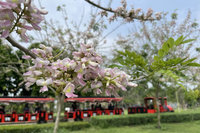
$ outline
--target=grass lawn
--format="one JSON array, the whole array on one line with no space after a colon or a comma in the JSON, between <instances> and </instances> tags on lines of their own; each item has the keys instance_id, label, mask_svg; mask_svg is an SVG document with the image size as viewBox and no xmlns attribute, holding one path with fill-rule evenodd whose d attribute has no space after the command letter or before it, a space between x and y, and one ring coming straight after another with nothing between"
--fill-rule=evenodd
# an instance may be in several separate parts
<instances>
[{"instance_id":1,"label":"grass lawn","mask_svg":"<svg viewBox=\"0 0 200 133\"><path fill-rule=\"evenodd\" d=\"M156 129L154 124L149 125L135 126L127 126L115 128L110 128L106 129L96 128L93 127L79 131L73 131L69 133L200 133L200 121L193 121L195 122L180 123L166 124L162 124L162 129ZM65 133L61 131L60 133Z\"/></svg>"},{"instance_id":2,"label":"grass lawn","mask_svg":"<svg viewBox=\"0 0 200 133\"><path fill-rule=\"evenodd\" d=\"M74 122L68 123L67 122L61 123L62 127L60 128L59 129L58 133L200 133L200 121L192 121L194 122L176 123L166 124L162 124L162 129L157 129L155 128L155 124L144 125L136 126L127 126L108 128L104 129L96 127L85 128L80 130L73 131L69 130L67 130L66 126L64 129L63 126L66 125L71 124ZM29 126L33 126L37 127L38 126L42 126L51 125L51 127L45 129L39 132L31 131L27 133L53 133L53 123L51 124L43 124L27 125L23 125L24 126L24 127ZM3 133L7 133L5 128ZM15 126L21 127L22 125L16 125ZM23 132L23 128L21 131ZM76 124L73 125L76 126ZM15 133L15 132L16 131L12 132Z\"/></svg>"}]
</instances>

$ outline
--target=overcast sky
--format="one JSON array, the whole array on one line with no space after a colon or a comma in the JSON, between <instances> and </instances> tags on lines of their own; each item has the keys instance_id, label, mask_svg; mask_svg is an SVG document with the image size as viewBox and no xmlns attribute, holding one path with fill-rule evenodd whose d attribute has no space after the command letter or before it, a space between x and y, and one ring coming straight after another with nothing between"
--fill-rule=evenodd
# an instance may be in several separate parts
<instances>
[{"instance_id":1,"label":"overcast sky","mask_svg":"<svg viewBox=\"0 0 200 133\"><path fill-rule=\"evenodd\" d=\"M179 13L183 14L190 10L192 11L194 17L200 20L200 0L127 0L128 5L129 7L133 6L135 8L141 8L145 10L149 9L147 8L151 8L155 11L160 12L171 12L177 9ZM49 11L49 14L46 16L53 18L55 17L56 7L59 5L64 4L67 6L69 15L74 18L76 18L77 14L80 14L80 11L83 10L84 7L86 11L89 11L90 9L90 5L83 0L55 0L57 1L51 0L41 0L42 5ZM112 5L112 7L116 7L119 6L120 2L120 0L113 0ZM108 0L101 0L104 5ZM94 2L98 0L93 0Z\"/></svg>"}]
</instances>

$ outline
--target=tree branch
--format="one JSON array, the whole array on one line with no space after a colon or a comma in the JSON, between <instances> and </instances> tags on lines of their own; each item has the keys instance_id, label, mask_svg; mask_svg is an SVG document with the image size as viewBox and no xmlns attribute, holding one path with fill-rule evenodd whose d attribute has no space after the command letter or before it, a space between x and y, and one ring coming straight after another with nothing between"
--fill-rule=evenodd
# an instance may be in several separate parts
<instances>
[{"instance_id":1,"label":"tree branch","mask_svg":"<svg viewBox=\"0 0 200 133\"><path fill-rule=\"evenodd\" d=\"M26 54L30 56L35 59L37 56L29 50L18 43L9 36L5 39L9 42L10 42L11 45L15 47L16 47L22 51Z\"/></svg>"},{"instance_id":2,"label":"tree branch","mask_svg":"<svg viewBox=\"0 0 200 133\"><path fill-rule=\"evenodd\" d=\"M157 17L155 18L151 17L152 15L151 13L149 17L147 13L145 17L145 14L143 13L139 15L134 14L131 10L129 11L126 10L126 11L122 13L123 12L119 12L116 10L111 9L113 8L108 8L102 7L102 6L95 3L90 0L85 0L85 1L94 6L105 11L109 12L114 13L115 17L118 16L116 17L121 17L125 19L127 19L128 22L133 21L134 21L134 19L142 21L150 21L159 20L161 16L158 16L158 19Z\"/></svg>"},{"instance_id":3,"label":"tree branch","mask_svg":"<svg viewBox=\"0 0 200 133\"><path fill-rule=\"evenodd\" d=\"M111 12L114 13L116 12L114 11L110 8L105 8L97 4L96 4L89 0L84 0L87 2L92 5L105 11Z\"/></svg>"}]
</instances>

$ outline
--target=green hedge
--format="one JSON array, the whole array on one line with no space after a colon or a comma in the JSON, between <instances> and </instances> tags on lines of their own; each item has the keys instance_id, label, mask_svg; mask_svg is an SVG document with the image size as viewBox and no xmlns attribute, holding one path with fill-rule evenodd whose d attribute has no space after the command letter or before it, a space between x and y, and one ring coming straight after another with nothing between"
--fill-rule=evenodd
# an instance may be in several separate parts
<instances>
[{"instance_id":1,"label":"green hedge","mask_svg":"<svg viewBox=\"0 0 200 133\"><path fill-rule=\"evenodd\" d=\"M45 130L49 132L49 131L53 131L54 123L49 123L47 124L41 124L25 125L1 125L0 128L0 133L36 133L45 131ZM86 128L89 128L90 126L91 125L87 122L61 122L59 126L59 129L66 129L70 131L79 130Z\"/></svg>"},{"instance_id":2,"label":"green hedge","mask_svg":"<svg viewBox=\"0 0 200 133\"><path fill-rule=\"evenodd\" d=\"M59 128L59 130L68 130L70 131L79 130L90 127L90 125L95 126L102 127L100 128L115 127L124 126L139 125L143 125L156 122L156 114L133 114L131 115L127 115L103 116L99 116L93 117L89 120L89 124L88 122L61 122ZM6 126L1 125L0 128L0 133L49 133L53 131L54 123L48 123L47 124L43 124L23 125L4 125ZM200 120L200 113L162 113L161 116L161 122L164 123L175 123L189 121Z\"/></svg>"},{"instance_id":3,"label":"green hedge","mask_svg":"<svg viewBox=\"0 0 200 133\"><path fill-rule=\"evenodd\" d=\"M156 114L132 114L132 115L114 116L102 116L92 117L90 121L89 122L91 125L96 126L103 128L112 127L125 126L138 125L142 125L151 123L155 123L157 119ZM164 123L170 123L183 122L187 121L200 120L200 113L162 113L161 116L161 122Z\"/></svg>"}]
</instances>

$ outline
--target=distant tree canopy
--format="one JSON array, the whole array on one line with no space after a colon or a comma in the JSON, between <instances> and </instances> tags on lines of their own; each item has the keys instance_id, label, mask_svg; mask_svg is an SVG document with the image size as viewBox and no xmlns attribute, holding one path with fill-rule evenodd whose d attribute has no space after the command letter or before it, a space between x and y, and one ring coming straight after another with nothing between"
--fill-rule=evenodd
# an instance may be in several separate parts
<instances>
[{"instance_id":1,"label":"distant tree canopy","mask_svg":"<svg viewBox=\"0 0 200 133\"><path fill-rule=\"evenodd\" d=\"M1 95L2 95L6 96L10 94L16 96L19 91L20 88L23 88L23 86L21 83L23 82L22 73L21 62L19 62L18 58L11 47L7 45L4 44L3 45L1 41L0 48L0 91Z\"/></svg>"}]
</instances>

